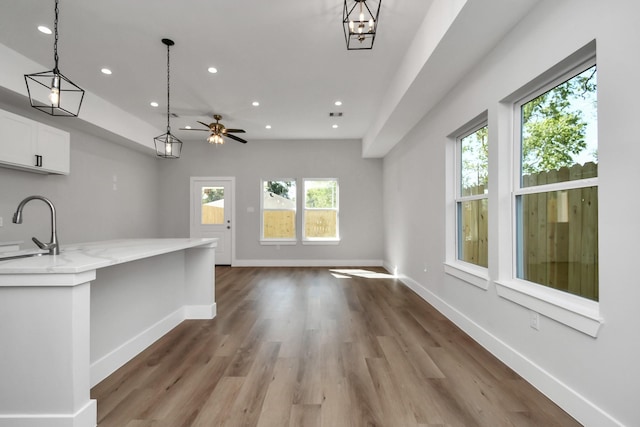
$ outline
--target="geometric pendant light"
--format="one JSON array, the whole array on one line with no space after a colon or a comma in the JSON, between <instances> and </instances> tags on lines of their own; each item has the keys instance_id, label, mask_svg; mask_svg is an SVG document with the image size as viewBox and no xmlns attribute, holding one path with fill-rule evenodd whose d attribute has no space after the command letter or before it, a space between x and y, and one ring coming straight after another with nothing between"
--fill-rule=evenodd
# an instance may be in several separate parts
<instances>
[{"instance_id":1,"label":"geometric pendant light","mask_svg":"<svg viewBox=\"0 0 640 427\"><path fill-rule=\"evenodd\" d=\"M343 13L343 27L348 50L372 49L378 25L378 17L382 0L352 0L344 0Z\"/></svg>"},{"instance_id":2,"label":"geometric pendant light","mask_svg":"<svg viewBox=\"0 0 640 427\"><path fill-rule=\"evenodd\" d=\"M84 97L84 90L72 82L59 71L59 60L57 48L58 42L58 17L59 13L58 0L55 0L54 43L54 66L53 70L24 75L31 106L50 115L55 116L77 117Z\"/></svg>"},{"instance_id":3,"label":"geometric pendant light","mask_svg":"<svg viewBox=\"0 0 640 427\"><path fill-rule=\"evenodd\" d=\"M174 45L173 41L169 39L162 39L162 43L167 46L167 132L164 134L154 138L156 152L157 156L170 159L175 159L180 157L182 147L182 143L178 138L171 134L170 121L170 56L169 54L170 46Z\"/></svg>"}]
</instances>

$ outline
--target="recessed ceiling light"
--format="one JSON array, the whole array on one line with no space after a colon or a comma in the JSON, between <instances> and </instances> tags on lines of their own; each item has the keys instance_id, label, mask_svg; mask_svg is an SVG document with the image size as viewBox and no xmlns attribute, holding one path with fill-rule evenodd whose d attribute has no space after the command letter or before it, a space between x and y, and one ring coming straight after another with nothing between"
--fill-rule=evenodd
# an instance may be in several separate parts
<instances>
[{"instance_id":1,"label":"recessed ceiling light","mask_svg":"<svg viewBox=\"0 0 640 427\"><path fill-rule=\"evenodd\" d=\"M335 101L334 104L336 106L341 106L342 104L342 102L338 100L339 101Z\"/></svg>"},{"instance_id":2,"label":"recessed ceiling light","mask_svg":"<svg viewBox=\"0 0 640 427\"><path fill-rule=\"evenodd\" d=\"M258 106L261 104L257 101L253 101L252 104L252 105L257 107Z\"/></svg>"},{"instance_id":3,"label":"recessed ceiling light","mask_svg":"<svg viewBox=\"0 0 640 427\"><path fill-rule=\"evenodd\" d=\"M111 75L112 73L113 72L109 69L107 68L103 68L102 67L101 72L106 75Z\"/></svg>"},{"instance_id":4,"label":"recessed ceiling light","mask_svg":"<svg viewBox=\"0 0 640 427\"><path fill-rule=\"evenodd\" d=\"M187 125L183 128L187 129L191 129L191 126L189 125Z\"/></svg>"},{"instance_id":5,"label":"recessed ceiling light","mask_svg":"<svg viewBox=\"0 0 640 427\"><path fill-rule=\"evenodd\" d=\"M153 107L158 107L159 105L158 103L154 101L155 102L151 102L150 105Z\"/></svg>"},{"instance_id":6,"label":"recessed ceiling light","mask_svg":"<svg viewBox=\"0 0 640 427\"><path fill-rule=\"evenodd\" d=\"M332 127L333 128L335 129L339 127L338 126L337 124L333 124Z\"/></svg>"},{"instance_id":7,"label":"recessed ceiling light","mask_svg":"<svg viewBox=\"0 0 640 427\"><path fill-rule=\"evenodd\" d=\"M271 129L272 128L271 125L266 125L265 128L267 129Z\"/></svg>"},{"instance_id":8,"label":"recessed ceiling light","mask_svg":"<svg viewBox=\"0 0 640 427\"><path fill-rule=\"evenodd\" d=\"M217 68L213 67L209 67L208 70L208 72L214 74L218 72Z\"/></svg>"},{"instance_id":9,"label":"recessed ceiling light","mask_svg":"<svg viewBox=\"0 0 640 427\"><path fill-rule=\"evenodd\" d=\"M48 35L52 34L52 30L50 28L41 25L36 28L41 32Z\"/></svg>"}]
</instances>

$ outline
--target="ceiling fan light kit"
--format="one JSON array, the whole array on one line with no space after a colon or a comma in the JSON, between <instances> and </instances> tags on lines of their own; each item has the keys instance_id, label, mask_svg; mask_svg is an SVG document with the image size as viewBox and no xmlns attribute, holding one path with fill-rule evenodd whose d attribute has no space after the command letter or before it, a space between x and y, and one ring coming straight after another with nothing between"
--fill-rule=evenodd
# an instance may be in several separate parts
<instances>
[{"instance_id":1,"label":"ceiling fan light kit","mask_svg":"<svg viewBox=\"0 0 640 427\"><path fill-rule=\"evenodd\" d=\"M170 47L174 45L174 41L164 38L161 42L167 46L167 131L166 133L154 138L155 147L157 156L160 157L170 159L175 159L179 158L181 154L182 144L183 144L178 138L171 134L170 121Z\"/></svg>"},{"instance_id":2,"label":"ceiling fan light kit","mask_svg":"<svg viewBox=\"0 0 640 427\"><path fill-rule=\"evenodd\" d=\"M55 0L54 43L54 69L47 71L24 75L26 85L31 106L50 115L54 116L77 117L84 97L84 90L70 80L61 73L59 68L58 45L58 17L59 13L58 0Z\"/></svg>"},{"instance_id":3,"label":"ceiling fan light kit","mask_svg":"<svg viewBox=\"0 0 640 427\"><path fill-rule=\"evenodd\" d=\"M343 15L343 25L346 44L348 50L363 50L372 49L377 31L379 13L382 0L344 0Z\"/></svg>"},{"instance_id":4,"label":"ceiling fan light kit","mask_svg":"<svg viewBox=\"0 0 640 427\"><path fill-rule=\"evenodd\" d=\"M218 114L214 114L213 117L216 121L208 124L200 121L197 122L206 127L206 129L181 128L181 130L200 131L204 131L211 132L206 141L214 145L220 145L224 144L224 136L242 143L247 143L247 141L233 134L234 133L245 133L244 129L236 129L226 128L220 121L223 117Z\"/></svg>"}]
</instances>

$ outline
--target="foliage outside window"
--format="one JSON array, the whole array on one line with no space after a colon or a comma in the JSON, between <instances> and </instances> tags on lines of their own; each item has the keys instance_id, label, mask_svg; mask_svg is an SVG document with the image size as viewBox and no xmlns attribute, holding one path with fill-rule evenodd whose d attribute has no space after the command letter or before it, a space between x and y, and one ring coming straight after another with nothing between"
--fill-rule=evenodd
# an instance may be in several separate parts
<instances>
[{"instance_id":1,"label":"foliage outside window","mask_svg":"<svg viewBox=\"0 0 640 427\"><path fill-rule=\"evenodd\" d=\"M458 179L459 183L456 193L457 227L457 258L462 261L484 267L488 266L488 129L485 125L457 139L458 167Z\"/></svg>"},{"instance_id":2,"label":"foliage outside window","mask_svg":"<svg viewBox=\"0 0 640 427\"><path fill-rule=\"evenodd\" d=\"M516 273L518 278L598 301L598 247L597 132L596 66L593 60L516 104L520 118L518 173L515 189L516 217L516 240L517 244Z\"/></svg>"},{"instance_id":3,"label":"foliage outside window","mask_svg":"<svg viewBox=\"0 0 640 427\"><path fill-rule=\"evenodd\" d=\"M304 194L303 239L307 241L339 241L339 188L337 179L304 179Z\"/></svg>"},{"instance_id":4,"label":"foliage outside window","mask_svg":"<svg viewBox=\"0 0 640 427\"><path fill-rule=\"evenodd\" d=\"M286 241L295 241L297 237L296 232L296 181L293 179L287 180L262 180L262 198L261 202L262 218L262 241L273 241L277 242Z\"/></svg>"}]
</instances>

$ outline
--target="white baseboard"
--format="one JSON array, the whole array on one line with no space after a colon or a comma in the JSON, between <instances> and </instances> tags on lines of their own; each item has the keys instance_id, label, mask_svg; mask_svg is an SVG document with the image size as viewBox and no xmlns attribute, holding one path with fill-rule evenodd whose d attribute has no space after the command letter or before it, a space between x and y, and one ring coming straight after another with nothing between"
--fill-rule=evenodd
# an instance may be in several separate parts
<instances>
[{"instance_id":1,"label":"white baseboard","mask_svg":"<svg viewBox=\"0 0 640 427\"><path fill-rule=\"evenodd\" d=\"M314 260L306 259L283 259L261 260L237 259L233 261L233 267L376 267L384 265L382 260Z\"/></svg>"},{"instance_id":2,"label":"white baseboard","mask_svg":"<svg viewBox=\"0 0 640 427\"><path fill-rule=\"evenodd\" d=\"M79 410L73 414L40 414L36 415L30 414L0 414L0 427L75 427L96 426L97 414L97 407L96 400L91 399Z\"/></svg>"},{"instance_id":3,"label":"white baseboard","mask_svg":"<svg viewBox=\"0 0 640 427\"><path fill-rule=\"evenodd\" d=\"M455 324L496 357L511 368L578 421L587 427L621 427L623 424L545 370L511 347L506 343L479 325L418 282L407 276L399 275L401 281ZM388 264L384 264L390 272Z\"/></svg>"},{"instance_id":4,"label":"white baseboard","mask_svg":"<svg viewBox=\"0 0 640 427\"><path fill-rule=\"evenodd\" d=\"M184 307L184 318L194 320L206 320L215 318L217 313L217 308L216 303L209 305L189 305Z\"/></svg>"},{"instance_id":5,"label":"white baseboard","mask_svg":"<svg viewBox=\"0 0 640 427\"><path fill-rule=\"evenodd\" d=\"M175 311L140 333L90 365L90 387L93 387L123 365L178 325L185 319L185 311L183 307Z\"/></svg>"}]
</instances>

